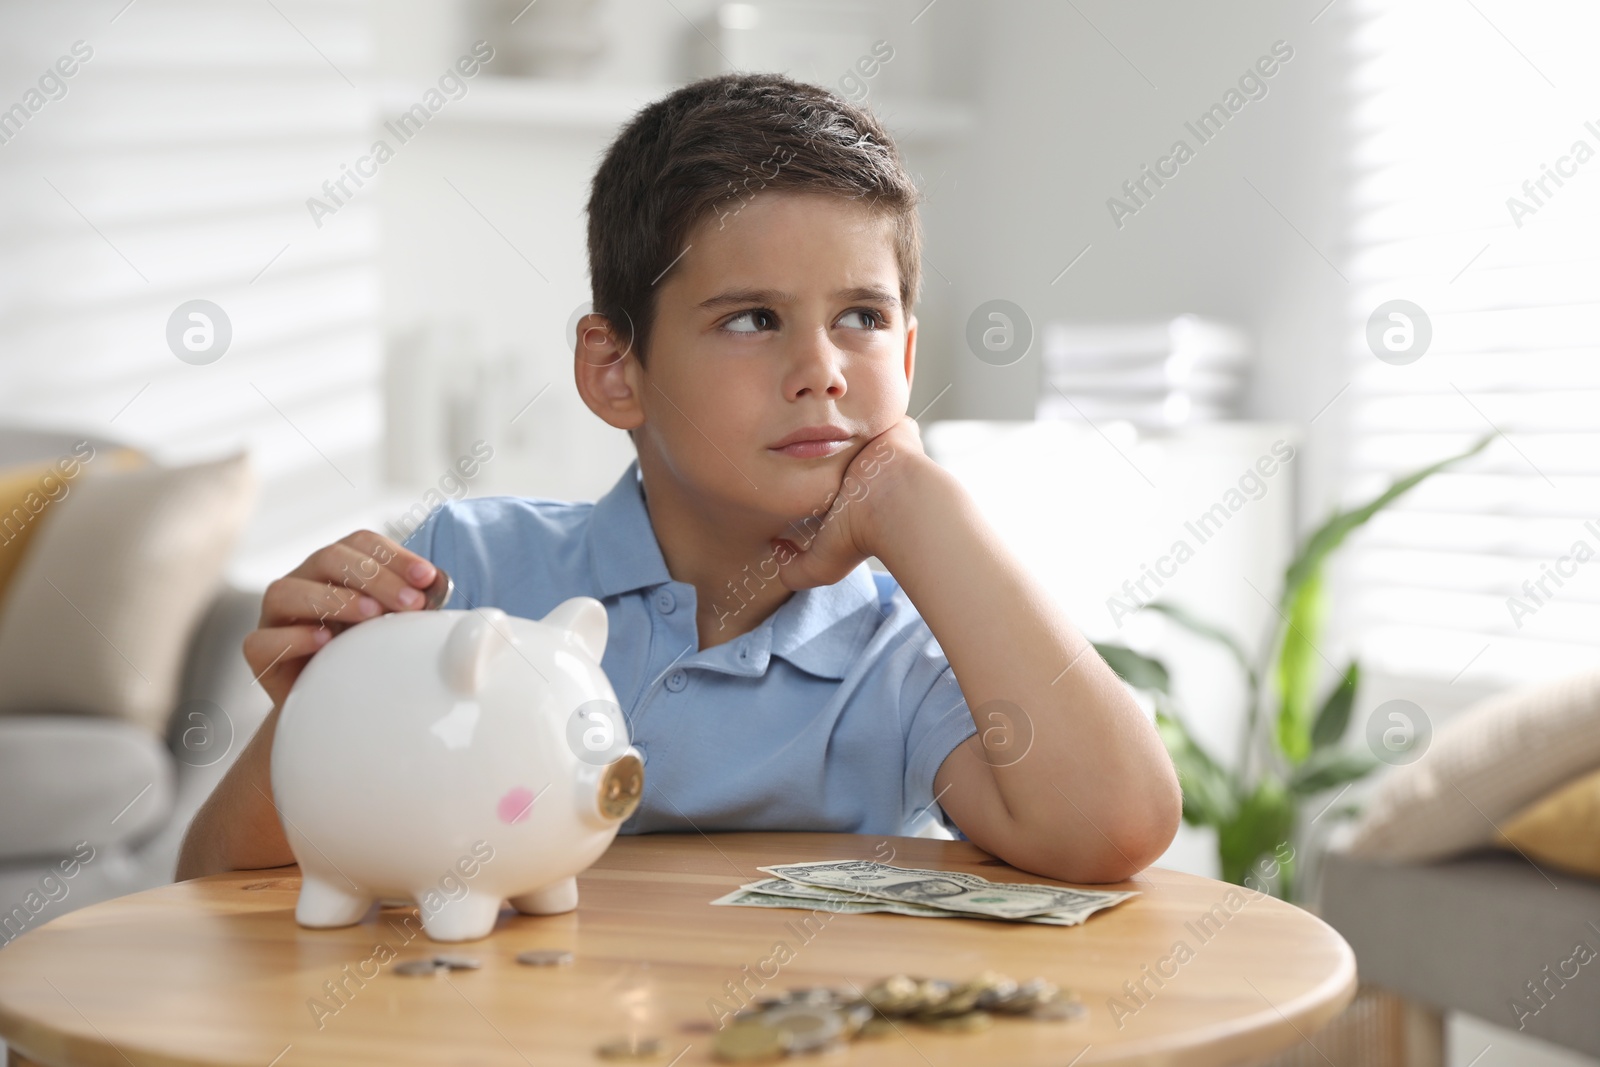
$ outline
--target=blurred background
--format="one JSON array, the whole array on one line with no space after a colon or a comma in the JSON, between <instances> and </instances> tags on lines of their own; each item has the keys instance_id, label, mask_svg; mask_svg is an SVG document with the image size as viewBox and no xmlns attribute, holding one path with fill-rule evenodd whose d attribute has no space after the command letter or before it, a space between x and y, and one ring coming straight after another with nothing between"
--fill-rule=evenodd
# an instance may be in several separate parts
<instances>
[{"instance_id":1,"label":"blurred background","mask_svg":"<svg viewBox=\"0 0 1600 1067\"><path fill-rule=\"evenodd\" d=\"M167 880L182 826L265 708L248 677L205 689L200 673L240 669L236 631L253 623L251 596L318 547L363 525L402 537L440 499L501 493L590 500L607 490L633 454L626 437L589 414L572 385L573 324L588 302L583 210L592 171L613 133L639 107L691 79L729 69L776 70L829 87L882 116L923 192L926 247L913 410L933 456L966 479L1005 534L1093 639L1159 659L1172 678L1163 699L1221 764L1235 762L1248 688L1225 648L1143 604L1159 600L1214 622L1252 651L1279 631L1285 570L1307 533L1406 474L1491 438L1484 451L1434 476L1356 530L1323 571L1314 662L1318 702L1352 658L1363 670L1345 733L1361 752L1402 700L1412 726L1436 737L1478 700L1596 667L1600 628L1600 512L1600 92L1591 52L1600 16L1581 0L1236 0L1220 3L1007 0L759 0L129 0L43 4L3 0L0 20L0 474L33 471L87 438L149 473L248 456L249 478L154 530L180 539L211 522L215 574L233 601L192 593L179 632L177 710L154 727L176 762L106 830L104 873L55 910ZM1580 1041L1513 1035L1515 1014L1454 1013L1445 1054L1453 1064L1594 1063ZM32 776L7 817L47 822L67 790L15 741L9 765ZM1187 825L1163 864L1216 876L1216 829ZM41 843L31 840L0 879L6 902L26 892ZM1303 810L1300 826L1370 787L1352 779ZM66 640L29 655L71 663ZM448 78L461 56L477 56L474 74Z\"/></svg>"}]
</instances>

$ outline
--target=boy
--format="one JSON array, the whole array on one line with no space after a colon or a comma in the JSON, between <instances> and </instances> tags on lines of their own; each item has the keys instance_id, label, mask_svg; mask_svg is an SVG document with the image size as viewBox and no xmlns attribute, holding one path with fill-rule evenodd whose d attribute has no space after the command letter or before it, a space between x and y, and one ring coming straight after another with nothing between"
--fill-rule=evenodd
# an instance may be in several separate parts
<instances>
[{"instance_id":1,"label":"boy","mask_svg":"<svg viewBox=\"0 0 1600 1067\"><path fill-rule=\"evenodd\" d=\"M588 237L595 311L579 320L574 376L582 399L606 423L629 431L639 457L595 504L491 496L446 504L400 545L367 530L322 549L266 590L260 624L243 646L275 708L189 828L177 877L293 863L271 800L268 761L279 707L308 658L335 632L385 611L417 610L439 564L457 583L449 608L492 606L537 619L570 595L593 595L606 605L610 631L603 662L646 763L645 798L620 832L762 829L941 835L946 825L1018 868L1076 883L1123 880L1159 857L1174 835L1182 805L1175 774L1154 729L1117 678L1003 545L960 485L926 456L907 408L914 366L920 255L917 192L878 121L827 91L776 75L729 74L688 85L640 112L614 141L592 181ZM893 577L871 574L867 558L876 556Z\"/></svg>"}]
</instances>

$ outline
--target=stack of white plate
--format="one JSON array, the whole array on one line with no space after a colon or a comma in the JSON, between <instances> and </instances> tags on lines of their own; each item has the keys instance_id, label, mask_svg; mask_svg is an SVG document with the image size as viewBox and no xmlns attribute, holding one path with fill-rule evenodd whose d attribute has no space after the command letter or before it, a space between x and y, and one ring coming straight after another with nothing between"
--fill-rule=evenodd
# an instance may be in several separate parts
<instances>
[{"instance_id":1,"label":"stack of white plate","mask_svg":"<svg viewBox=\"0 0 1600 1067\"><path fill-rule=\"evenodd\" d=\"M1150 430L1239 417L1250 353L1249 339L1242 330L1221 322L1185 313L1167 322L1104 324L1048 324L1043 331L1044 387L1036 410L1039 419L1088 419L1094 422L1122 420Z\"/></svg>"}]
</instances>

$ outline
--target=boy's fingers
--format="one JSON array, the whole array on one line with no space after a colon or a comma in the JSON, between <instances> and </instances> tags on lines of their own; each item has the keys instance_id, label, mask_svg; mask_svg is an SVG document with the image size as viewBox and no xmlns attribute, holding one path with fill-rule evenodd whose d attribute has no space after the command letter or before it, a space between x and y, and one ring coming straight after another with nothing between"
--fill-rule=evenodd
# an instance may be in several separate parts
<instances>
[{"instance_id":1,"label":"boy's fingers","mask_svg":"<svg viewBox=\"0 0 1600 1067\"><path fill-rule=\"evenodd\" d=\"M355 532L342 539L342 543L374 559L377 563L391 571L416 588L425 588L434 580L436 569L433 564L423 557L401 546L390 538L370 530L363 529Z\"/></svg>"},{"instance_id":2,"label":"boy's fingers","mask_svg":"<svg viewBox=\"0 0 1600 1067\"><path fill-rule=\"evenodd\" d=\"M380 548L377 555L369 554L357 546L342 541L324 548L313 559L311 566L296 572L292 577L317 580L367 596L378 602L385 611L417 610L423 606L426 598L421 589L395 570L407 564ZM368 616L358 616L349 621L355 621ZM386 565L382 563L385 558L391 561Z\"/></svg>"},{"instance_id":3,"label":"boy's fingers","mask_svg":"<svg viewBox=\"0 0 1600 1067\"><path fill-rule=\"evenodd\" d=\"M314 625L262 627L247 634L243 642L243 650L255 678L259 680L274 668L299 662L323 647L336 632L333 628Z\"/></svg>"},{"instance_id":4,"label":"boy's fingers","mask_svg":"<svg viewBox=\"0 0 1600 1067\"><path fill-rule=\"evenodd\" d=\"M263 595L262 626L269 628L291 626L297 623L309 623L315 626L330 622L357 623L381 614L388 609L380 600L366 592L325 581L304 578L286 577L270 583Z\"/></svg>"}]
</instances>

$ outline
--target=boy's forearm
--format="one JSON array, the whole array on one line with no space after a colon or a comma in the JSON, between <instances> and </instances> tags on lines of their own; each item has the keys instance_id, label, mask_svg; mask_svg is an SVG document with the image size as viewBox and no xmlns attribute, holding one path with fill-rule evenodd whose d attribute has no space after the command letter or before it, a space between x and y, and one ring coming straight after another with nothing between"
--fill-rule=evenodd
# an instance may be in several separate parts
<instances>
[{"instance_id":1,"label":"boy's forearm","mask_svg":"<svg viewBox=\"0 0 1600 1067\"><path fill-rule=\"evenodd\" d=\"M1025 756L1006 766L1001 759L986 761L1013 832L1005 835L1010 853L1027 853L1023 864L1034 870L1085 870L1085 855L1116 853L1096 869L1139 869L1160 855L1176 830L1182 800L1171 762L1147 718L1122 683L1001 540L955 477L928 461L914 479L892 486L882 506L878 556L917 608L946 655L981 733L992 724L981 717L990 701L1006 701L1020 709L1022 721L1013 725L1014 740L1030 745ZM976 842L994 852L996 843Z\"/></svg>"},{"instance_id":2,"label":"boy's forearm","mask_svg":"<svg viewBox=\"0 0 1600 1067\"><path fill-rule=\"evenodd\" d=\"M227 871L282 866L295 862L271 799L270 755L279 709L274 707L194 817L185 835L174 877L179 881Z\"/></svg>"}]
</instances>

